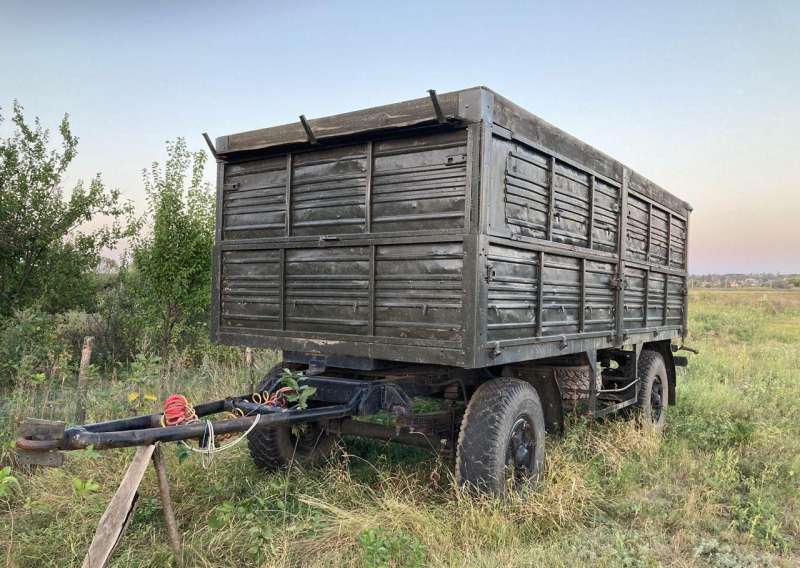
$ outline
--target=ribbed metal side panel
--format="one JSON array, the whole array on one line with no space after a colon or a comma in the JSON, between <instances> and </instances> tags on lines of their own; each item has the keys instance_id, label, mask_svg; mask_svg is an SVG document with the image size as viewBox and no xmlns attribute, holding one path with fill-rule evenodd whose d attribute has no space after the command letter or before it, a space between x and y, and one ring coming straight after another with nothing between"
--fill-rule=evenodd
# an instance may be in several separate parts
<instances>
[{"instance_id":1,"label":"ribbed metal side panel","mask_svg":"<svg viewBox=\"0 0 800 568\"><path fill-rule=\"evenodd\" d=\"M649 217L648 204L643 200L629 193L628 198L628 210L626 240L626 258L647 262Z\"/></svg>"},{"instance_id":2,"label":"ribbed metal side panel","mask_svg":"<svg viewBox=\"0 0 800 568\"><path fill-rule=\"evenodd\" d=\"M667 296L667 312L666 325L680 325L683 323L685 306L686 284L686 280L684 276L677 276L669 275L667 278L668 291Z\"/></svg>"},{"instance_id":3,"label":"ribbed metal side panel","mask_svg":"<svg viewBox=\"0 0 800 568\"><path fill-rule=\"evenodd\" d=\"M466 129L447 133L375 142L374 147L371 216L372 232L436 230L464 228L465 217L466 165Z\"/></svg>"},{"instance_id":4,"label":"ribbed metal side panel","mask_svg":"<svg viewBox=\"0 0 800 568\"><path fill-rule=\"evenodd\" d=\"M222 327L269 329L279 329L281 325L280 320L280 250L261 250L227 251L223 253L222 263L221 294L221 323Z\"/></svg>"},{"instance_id":5,"label":"ribbed metal side panel","mask_svg":"<svg viewBox=\"0 0 800 568\"><path fill-rule=\"evenodd\" d=\"M555 161L555 169L553 187L555 193L554 202L552 237L554 241L585 247L588 245L588 232L590 209L590 176L585 172L561 162Z\"/></svg>"},{"instance_id":6,"label":"ribbed metal side panel","mask_svg":"<svg viewBox=\"0 0 800 568\"><path fill-rule=\"evenodd\" d=\"M505 197L506 219L512 233L535 238L547 238L547 233L550 192L549 185L548 156L538 151L521 148L509 155L506 163L505 186Z\"/></svg>"},{"instance_id":7,"label":"ribbed metal side panel","mask_svg":"<svg viewBox=\"0 0 800 568\"><path fill-rule=\"evenodd\" d=\"M684 306L685 282L685 276L667 274L656 270L633 267L627 266L626 271L626 280L624 310L625 329L629 330L645 328L651 328L668 325L675 326L682 324ZM664 311L665 301L667 306L666 318ZM665 291L665 281L669 287ZM648 315L645 320L645 309Z\"/></svg>"},{"instance_id":8,"label":"ribbed metal side panel","mask_svg":"<svg viewBox=\"0 0 800 568\"><path fill-rule=\"evenodd\" d=\"M286 329L290 331L310 331L318 333L331 333L367 335L369 323L369 278L370 256L369 247L317 247L286 250L285 267L286 291L284 300Z\"/></svg>"},{"instance_id":9,"label":"ribbed metal side panel","mask_svg":"<svg viewBox=\"0 0 800 568\"><path fill-rule=\"evenodd\" d=\"M658 266L666 266L682 270L686 268L686 221L679 216L643 197L629 193L627 206L626 241L625 258ZM631 190L642 189L633 184Z\"/></svg>"},{"instance_id":10,"label":"ribbed metal side panel","mask_svg":"<svg viewBox=\"0 0 800 568\"><path fill-rule=\"evenodd\" d=\"M257 160L228 165L225 169L225 181L223 185L223 202L222 231L224 239L242 239L281 236L285 230L287 169L285 155L272 158Z\"/></svg>"},{"instance_id":11,"label":"ribbed metal side panel","mask_svg":"<svg viewBox=\"0 0 800 568\"><path fill-rule=\"evenodd\" d=\"M579 333L579 316L581 308L581 259L553 254L544 254L542 304L542 336ZM613 294L611 288L613 269L612 264L587 261L587 296L584 308L587 330L613 330L613 321L611 315L613 303Z\"/></svg>"},{"instance_id":12,"label":"ribbed metal side panel","mask_svg":"<svg viewBox=\"0 0 800 568\"><path fill-rule=\"evenodd\" d=\"M375 246L375 334L380 336L442 340L461 342L463 338L463 280L464 250L462 242L454 243L431 243Z\"/></svg>"},{"instance_id":13,"label":"ribbed metal side panel","mask_svg":"<svg viewBox=\"0 0 800 568\"><path fill-rule=\"evenodd\" d=\"M632 329L645 327L644 316L646 287L647 283L646 277L647 271L642 269L627 267L625 269L626 283L624 294L623 315L623 320L625 329Z\"/></svg>"},{"instance_id":14,"label":"ribbed metal side panel","mask_svg":"<svg viewBox=\"0 0 800 568\"><path fill-rule=\"evenodd\" d=\"M670 253L669 258L671 267L681 269L685 268L686 264L686 243L687 237L686 222L678 217L673 217L671 222L670 243Z\"/></svg>"},{"instance_id":15,"label":"ribbed metal side panel","mask_svg":"<svg viewBox=\"0 0 800 568\"><path fill-rule=\"evenodd\" d=\"M291 235L325 235L364 232L366 217L367 156L364 144L296 154L293 158L291 192Z\"/></svg>"},{"instance_id":16,"label":"ribbed metal side panel","mask_svg":"<svg viewBox=\"0 0 800 568\"><path fill-rule=\"evenodd\" d=\"M610 263L585 260L585 304L584 308L585 320L585 332L601 331L610 331L614 329L615 302L615 293L612 287L612 280L615 269L614 265Z\"/></svg>"},{"instance_id":17,"label":"ribbed metal side panel","mask_svg":"<svg viewBox=\"0 0 800 568\"><path fill-rule=\"evenodd\" d=\"M649 275L647 304L648 308L647 322L645 327L654 327L664 325L665 290L666 274L651 271Z\"/></svg>"},{"instance_id":18,"label":"ribbed metal side panel","mask_svg":"<svg viewBox=\"0 0 800 568\"><path fill-rule=\"evenodd\" d=\"M612 289L613 264L495 244L490 247L487 258L488 292L487 337L489 341L569 334L613 330L614 293ZM539 280L543 285L541 292L541 308L539 308ZM536 319L541 312L541 325ZM540 258L544 261L540 271Z\"/></svg>"},{"instance_id":19,"label":"ribbed metal side panel","mask_svg":"<svg viewBox=\"0 0 800 568\"><path fill-rule=\"evenodd\" d=\"M619 188L599 178L594 178L594 205L592 229L592 249L615 253L617 251L619 215L620 210L619 197Z\"/></svg>"},{"instance_id":20,"label":"ribbed metal side panel","mask_svg":"<svg viewBox=\"0 0 800 568\"><path fill-rule=\"evenodd\" d=\"M492 245L487 258L488 295L487 314L488 339L492 341L525 337L532 337L536 336L539 275L539 253L519 248Z\"/></svg>"},{"instance_id":21,"label":"ribbed metal side panel","mask_svg":"<svg viewBox=\"0 0 800 568\"><path fill-rule=\"evenodd\" d=\"M519 144L507 155L504 182L505 219L511 234L540 239L616 253L619 211L619 188L578 168L554 158L545 152Z\"/></svg>"},{"instance_id":22,"label":"ribbed metal side panel","mask_svg":"<svg viewBox=\"0 0 800 568\"><path fill-rule=\"evenodd\" d=\"M656 207L651 206L649 261L654 264L663 265L667 264L668 245L669 231L668 233L669 215L667 212Z\"/></svg>"}]
</instances>

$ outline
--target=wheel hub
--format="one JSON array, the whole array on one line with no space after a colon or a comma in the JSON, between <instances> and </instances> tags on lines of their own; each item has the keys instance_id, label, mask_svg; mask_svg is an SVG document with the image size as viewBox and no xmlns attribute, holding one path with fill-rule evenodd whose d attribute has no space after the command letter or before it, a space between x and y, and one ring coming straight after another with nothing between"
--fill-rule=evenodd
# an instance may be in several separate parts
<instances>
[{"instance_id":1,"label":"wheel hub","mask_svg":"<svg viewBox=\"0 0 800 568\"><path fill-rule=\"evenodd\" d=\"M509 437L506 456L506 471L507 479L517 486L534 473L535 440L533 427L529 417L521 415L513 424Z\"/></svg>"},{"instance_id":2,"label":"wheel hub","mask_svg":"<svg viewBox=\"0 0 800 568\"><path fill-rule=\"evenodd\" d=\"M650 398L651 412L651 417L653 422L658 422L661 416L663 405L663 385L660 377L656 376L652 385Z\"/></svg>"}]
</instances>

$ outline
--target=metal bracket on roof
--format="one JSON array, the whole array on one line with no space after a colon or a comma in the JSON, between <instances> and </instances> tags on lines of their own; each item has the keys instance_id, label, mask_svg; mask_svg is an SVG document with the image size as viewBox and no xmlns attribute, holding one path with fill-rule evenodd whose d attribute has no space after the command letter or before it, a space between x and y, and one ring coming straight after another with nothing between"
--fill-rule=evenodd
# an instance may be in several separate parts
<instances>
[{"instance_id":1,"label":"metal bracket on roof","mask_svg":"<svg viewBox=\"0 0 800 568\"><path fill-rule=\"evenodd\" d=\"M203 132L202 135L204 138L215 160L219 161L220 159L215 147L209 136L206 132Z\"/></svg>"},{"instance_id":2,"label":"metal bracket on roof","mask_svg":"<svg viewBox=\"0 0 800 568\"><path fill-rule=\"evenodd\" d=\"M308 141L311 144L317 144L318 142L305 116L301 114L299 118L304 129L307 135Z\"/></svg>"},{"instance_id":3,"label":"metal bracket on roof","mask_svg":"<svg viewBox=\"0 0 800 568\"><path fill-rule=\"evenodd\" d=\"M428 92L433 106L437 121L442 124L448 122L441 108L436 91L433 89L429 89Z\"/></svg>"}]
</instances>

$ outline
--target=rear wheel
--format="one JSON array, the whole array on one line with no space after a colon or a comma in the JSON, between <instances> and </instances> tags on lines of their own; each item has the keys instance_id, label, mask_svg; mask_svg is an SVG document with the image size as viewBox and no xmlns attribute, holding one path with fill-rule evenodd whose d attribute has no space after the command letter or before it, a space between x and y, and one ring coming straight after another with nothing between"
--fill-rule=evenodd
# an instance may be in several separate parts
<instances>
[{"instance_id":1,"label":"rear wheel","mask_svg":"<svg viewBox=\"0 0 800 568\"><path fill-rule=\"evenodd\" d=\"M288 467L293 464L305 467L313 467L325 463L330 456L338 438L322 428L319 423L310 423L304 425L296 434L292 432L291 426L278 426L253 430L248 436L248 445L251 457L258 467L269 470ZM261 392L268 387L270 382L279 376L284 366L280 364L272 368L259 385L257 391Z\"/></svg>"},{"instance_id":2,"label":"rear wheel","mask_svg":"<svg viewBox=\"0 0 800 568\"><path fill-rule=\"evenodd\" d=\"M639 381L639 393L637 402L638 416L642 423L652 425L656 430L661 431L665 428L669 393L668 384L668 376L665 363L661 354L652 350L643 350L639 358L638 371Z\"/></svg>"},{"instance_id":3,"label":"rear wheel","mask_svg":"<svg viewBox=\"0 0 800 568\"><path fill-rule=\"evenodd\" d=\"M518 379L502 378L483 383L475 392L471 398L464 415L458 441L456 479L459 485L502 496L511 488L518 489L527 481L537 478L543 466L545 451L545 428L544 415L538 394L530 384Z\"/></svg>"}]
</instances>

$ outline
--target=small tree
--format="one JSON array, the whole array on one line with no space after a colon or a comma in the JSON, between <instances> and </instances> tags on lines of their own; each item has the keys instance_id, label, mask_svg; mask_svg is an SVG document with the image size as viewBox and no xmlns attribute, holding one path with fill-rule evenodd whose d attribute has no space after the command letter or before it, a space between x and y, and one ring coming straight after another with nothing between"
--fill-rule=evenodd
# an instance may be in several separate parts
<instances>
[{"instance_id":1,"label":"small tree","mask_svg":"<svg viewBox=\"0 0 800 568\"><path fill-rule=\"evenodd\" d=\"M214 237L214 203L210 185L202 180L207 155L201 151L190 153L182 137L167 143L168 158L163 168L156 161L149 170L143 170L144 185L148 196L151 231L134 241L133 252L134 265L141 278L140 291L145 318L154 329L161 356L165 356L183 333L196 331L206 325L210 300L211 266L211 253Z\"/></svg>"},{"instance_id":2,"label":"small tree","mask_svg":"<svg viewBox=\"0 0 800 568\"><path fill-rule=\"evenodd\" d=\"M103 249L114 245L119 239L132 235L136 229L132 203L121 201L119 191L105 189L99 174L87 185L80 181L66 198L61 184L63 175L76 155L78 140L71 132L67 114L61 121L59 131L62 141L60 150L49 149L49 131L42 127L38 118L30 126L25 120L22 106L15 101L12 110L13 134L8 138L0 138L0 316L8 315L14 309L21 309L37 302L50 311L61 311L86 299L86 279L97 265ZM85 229L86 222L94 220L99 216L110 217L110 224L92 229Z\"/></svg>"}]
</instances>

